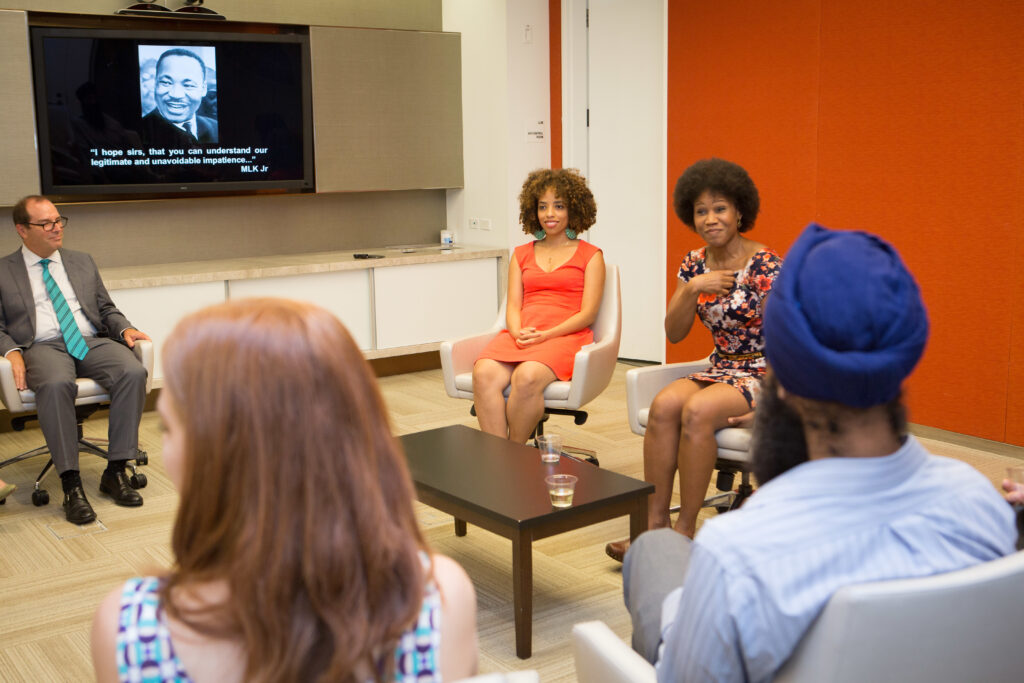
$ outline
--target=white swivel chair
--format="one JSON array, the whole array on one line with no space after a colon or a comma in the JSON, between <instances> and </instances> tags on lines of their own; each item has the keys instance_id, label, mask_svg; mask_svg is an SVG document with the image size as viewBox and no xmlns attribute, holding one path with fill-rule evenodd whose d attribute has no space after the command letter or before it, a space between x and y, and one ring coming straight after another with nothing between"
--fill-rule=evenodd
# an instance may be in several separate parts
<instances>
[{"instance_id":1,"label":"white swivel chair","mask_svg":"<svg viewBox=\"0 0 1024 683\"><path fill-rule=\"evenodd\" d=\"M622 640L602 620L574 624L572 631L573 649L577 681L589 683L653 683L657 680L654 667Z\"/></svg>"},{"instance_id":2,"label":"white swivel chair","mask_svg":"<svg viewBox=\"0 0 1024 683\"><path fill-rule=\"evenodd\" d=\"M931 683L970 681L1020 681L1024 676L1020 651L1020 637L1024 630L1024 551L1010 556L954 572L920 578L885 581L845 587L837 591L774 680L786 683L829 681L833 683L872 682Z\"/></svg>"},{"instance_id":3,"label":"white swivel chair","mask_svg":"<svg viewBox=\"0 0 1024 683\"><path fill-rule=\"evenodd\" d=\"M82 422L110 401L107 391L92 379L77 378L78 393L75 402L78 433L80 450L107 458L107 451L102 447L108 445L105 439L84 439ZM15 384L11 364L6 358L0 357L0 399L12 416L11 423L15 431L22 431L28 421L37 420L35 394L30 390L18 390ZM136 341L133 351L147 371L146 393L151 390L154 361L153 342L145 340ZM49 503L49 493L39 484L54 463L49 459L35 481L31 500L36 507ZM33 457L49 453L48 448L44 445L0 462L0 468ZM129 479L130 485L136 489L145 487L147 483L145 474L136 471L135 465L128 463L131 473ZM134 460L136 465L143 466L149 461L146 452L140 450Z\"/></svg>"},{"instance_id":4,"label":"white swivel chair","mask_svg":"<svg viewBox=\"0 0 1024 683\"><path fill-rule=\"evenodd\" d=\"M774 678L775 683L864 683L959 683L963 681L1007 682L1021 680L1020 634L1024 632L1024 551L1010 556L954 572L925 577L868 583L844 587L834 594L793 653ZM578 680L590 683L639 683L655 681L655 669L600 621L573 625L573 644Z\"/></svg>"},{"instance_id":5,"label":"white swivel chair","mask_svg":"<svg viewBox=\"0 0 1024 683\"><path fill-rule=\"evenodd\" d=\"M721 493L704 500L704 507L714 507L721 512L739 506L752 492L749 473L751 460L749 450L752 430L745 428L722 428L715 433L718 449L716 468L719 472L715 486ZM710 367L710 360L706 358L698 361L651 366L631 369L626 374L627 408L630 427L634 433L643 436L646 431L650 406L657 394L671 382ZM741 483L737 491L733 491L734 477L738 472L741 476Z\"/></svg>"},{"instance_id":6,"label":"white swivel chair","mask_svg":"<svg viewBox=\"0 0 1024 683\"><path fill-rule=\"evenodd\" d=\"M621 332L621 306L619 270L617 266L608 264L606 268L605 284L600 309L593 325L594 341L581 349L575 356L572 376L569 381L555 381L547 386L544 393L545 416L537 426L535 436L543 433L543 423L549 413L573 416L576 425L584 425L588 414L581 408L601 393L609 385L617 361ZM493 327L486 332L457 340L441 342L440 355L445 388L448 395L454 398L473 400L472 368L479 355L490 340L505 328L505 305L503 302ZM597 460L588 451L566 447L567 452L576 451L587 455L587 459L597 464Z\"/></svg>"}]
</instances>

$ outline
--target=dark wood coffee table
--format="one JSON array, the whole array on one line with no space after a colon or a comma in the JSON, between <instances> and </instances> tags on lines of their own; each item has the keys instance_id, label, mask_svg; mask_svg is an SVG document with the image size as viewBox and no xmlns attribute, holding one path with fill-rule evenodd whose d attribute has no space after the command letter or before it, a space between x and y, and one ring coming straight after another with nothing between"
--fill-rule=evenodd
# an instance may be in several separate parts
<instances>
[{"instance_id":1,"label":"dark wood coffee table","mask_svg":"<svg viewBox=\"0 0 1024 683\"><path fill-rule=\"evenodd\" d=\"M532 541L624 515L630 515L630 538L634 538L647 528L647 496L655 491L653 485L563 456L558 464L549 465L541 462L537 449L507 441L462 425L457 425L401 436L419 501L454 516L456 536L465 536L467 522L513 540L513 590L517 656L525 659L532 655ZM578 477L572 508L552 508L544 479L550 473L574 474Z\"/></svg>"}]
</instances>

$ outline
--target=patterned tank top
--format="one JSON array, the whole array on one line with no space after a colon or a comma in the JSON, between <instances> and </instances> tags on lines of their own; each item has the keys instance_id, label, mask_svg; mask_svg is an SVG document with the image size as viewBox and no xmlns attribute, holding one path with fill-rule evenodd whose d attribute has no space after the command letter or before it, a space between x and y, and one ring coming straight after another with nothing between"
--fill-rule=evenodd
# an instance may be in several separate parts
<instances>
[{"instance_id":1,"label":"patterned tank top","mask_svg":"<svg viewBox=\"0 0 1024 683\"><path fill-rule=\"evenodd\" d=\"M124 583L121 598L116 651L119 679L122 683L193 683L175 651L163 608L159 600L160 579L155 577L136 577ZM441 617L441 602L439 590L432 579L427 581L423 602L415 623L402 634L395 653L395 683L436 683L441 681L439 662ZM420 552L425 571L429 571L430 561L426 553Z\"/></svg>"}]
</instances>

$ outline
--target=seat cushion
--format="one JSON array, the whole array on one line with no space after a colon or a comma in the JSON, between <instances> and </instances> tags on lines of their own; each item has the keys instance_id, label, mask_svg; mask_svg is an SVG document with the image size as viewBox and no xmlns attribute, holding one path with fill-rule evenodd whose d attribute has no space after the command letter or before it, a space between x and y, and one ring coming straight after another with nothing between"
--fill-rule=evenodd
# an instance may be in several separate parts
<instances>
[{"instance_id":1,"label":"seat cushion","mask_svg":"<svg viewBox=\"0 0 1024 683\"><path fill-rule=\"evenodd\" d=\"M109 400L109 396L104 388L92 379L84 378L78 378L76 382L78 389L76 400L76 405L84 405L104 402ZM19 396L27 411L34 411L36 407L35 404L35 395L33 391L26 389L19 392Z\"/></svg>"},{"instance_id":2,"label":"seat cushion","mask_svg":"<svg viewBox=\"0 0 1024 683\"><path fill-rule=\"evenodd\" d=\"M564 401L568 399L571 383L570 381L555 381L547 386L544 393L544 397L546 401ZM471 372L456 375L455 380L456 389L467 394L466 398L471 398L473 389L472 376ZM509 394L510 387L506 387L504 394L507 398Z\"/></svg>"}]
</instances>

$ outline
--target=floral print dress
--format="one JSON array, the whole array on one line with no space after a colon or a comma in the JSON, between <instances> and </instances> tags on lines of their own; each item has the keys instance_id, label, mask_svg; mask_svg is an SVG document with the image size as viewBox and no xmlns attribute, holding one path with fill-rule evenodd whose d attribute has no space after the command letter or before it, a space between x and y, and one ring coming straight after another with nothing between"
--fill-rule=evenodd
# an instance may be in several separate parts
<instances>
[{"instance_id":1,"label":"floral print dress","mask_svg":"<svg viewBox=\"0 0 1024 683\"><path fill-rule=\"evenodd\" d=\"M756 406L756 393L766 371L762 330L762 319L764 303L781 268L782 258L771 249L763 248L751 257L738 273L735 286L727 295L719 296L701 293L697 302L697 314L704 325L711 331L715 349L710 358L712 368L687 376L690 380L724 383L734 387L742 393L752 409ZM688 253L680 266L678 277L685 282L709 271L706 261L706 248L702 247Z\"/></svg>"}]
</instances>

